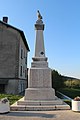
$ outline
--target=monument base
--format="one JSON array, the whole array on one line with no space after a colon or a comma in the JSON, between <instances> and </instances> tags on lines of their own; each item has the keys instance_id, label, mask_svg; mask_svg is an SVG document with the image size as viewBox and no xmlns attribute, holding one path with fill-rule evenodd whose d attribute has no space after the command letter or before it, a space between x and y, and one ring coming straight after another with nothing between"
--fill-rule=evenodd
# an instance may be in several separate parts
<instances>
[{"instance_id":1,"label":"monument base","mask_svg":"<svg viewBox=\"0 0 80 120\"><path fill-rule=\"evenodd\" d=\"M55 98L57 99L53 100L45 101L41 101L35 100L37 101L33 100L25 100L24 96L22 99L21 99L17 102L12 105L11 104L10 110L13 111L46 111L51 110L49 111L54 110L69 110L70 108L70 106L65 103L60 99L56 97Z\"/></svg>"},{"instance_id":2,"label":"monument base","mask_svg":"<svg viewBox=\"0 0 80 120\"><path fill-rule=\"evenodd\" d=\"M47 110L63 110L63 109L65 110L70 109L70 106L65 103L60 99L55 96L55 91L51 86L52 82L51 81L51 69L47 67L43 68L37 68L31 67L33 68L30 68L29 72L29 76L28 87L25 91L25 95L24 98L20 99L19 101L12 105L11 106L11 110L16 111L16 110L19 111L25 111L29 110L27 111L37 110L41 111L42 109L42 111Z\"/></svg>"},{"instance_id":3,"label":"monument base","mask_svg":"<svg viewBox=\"0 0 80 120\"><path fill-rule=\"evenodd\" d=\"M41 101L45 100L46 101L51 100L55 100L55 90L52 88L27 88L25 91L25 98L24 96L25 100L38 100L40 101L43 100Z\"/></svg>"}]
</instances>

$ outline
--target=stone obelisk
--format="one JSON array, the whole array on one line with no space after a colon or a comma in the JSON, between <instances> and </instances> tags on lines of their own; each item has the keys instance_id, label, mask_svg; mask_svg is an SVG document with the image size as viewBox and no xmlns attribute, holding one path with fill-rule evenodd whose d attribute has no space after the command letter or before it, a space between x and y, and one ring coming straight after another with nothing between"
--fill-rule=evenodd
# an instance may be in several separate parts
<instances>
[{"instance_id":1,"label":"stone obelisk","mask_svg":"<svg viewBox=\"0 0 80 120\"><path fill-rule=\"evenodd\" d=\"M44 38L43 32L44 30L44 25L42 19L42 15L41 17L39 10L38 12L38 20L36 22L35 26L36 34L35 51L35 53L33 59L32 57L33 61L31 64L31 69L30 67L29 72L28 87L25 91L25 96L21 99L15 104L14 103L11 107L11 110L47 110L64 109L70 109L69 105L66 104L61 100L55 96L55 91L52 87L51 74L51 70L48 66L47 57L45 55Z\"/></svg>"},{"instance_id":2,"label":"stone obelisk","mask_svg":"<svg viewBox=\"0 0 80 120\"><path fill-rule=\"evenodd\" d=\"M55 91L53 88L52 90L51 74L51 70L48 66L47 57L45 55L44 39L43 31L44 29L44 25L42 20L42 16L40 14L38 10L38 20L37 20L35 25L36 35L35 51L35 54L33 58L32 57L33 61L31 64L31 67L29 71L29 78L28 85L28 89L26 89L25 94L25 100L31 100L29 101L35 100L40 102L40 100L42 101L46 100L44 101L53 100L55 99Z\"/></svg>"}]
</instances>

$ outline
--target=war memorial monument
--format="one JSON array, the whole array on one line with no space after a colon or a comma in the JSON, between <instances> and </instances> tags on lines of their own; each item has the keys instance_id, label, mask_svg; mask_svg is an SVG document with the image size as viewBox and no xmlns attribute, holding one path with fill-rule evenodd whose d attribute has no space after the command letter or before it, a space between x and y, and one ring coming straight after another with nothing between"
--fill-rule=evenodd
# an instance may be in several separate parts
<instances>
[{"instance_id":1,"label":"war memorial monument","mask_svg":"<svg viewBox=\"0 0 80 120\"><path fill-rule=\"evenodd\" d=\"M25 91L25 96L17 102L11 106L11 110L48 110L65 109L70 109L69 105L68 105L65 103L60 99L56 96L55 95L55 91L52 87L51 73L51 69L48 67L48 63L47 61L48 59L45 54L44 39L44 33L43 35L44 28L44 24L42 20L42 17L39 11L37 12L38 14L38 18L35 24L36 37L35 48L35 53L33 58L31 59L33 60L31 64L31 68L29 70L28 83L28 87Z\"/></svg>"}]
</instances>

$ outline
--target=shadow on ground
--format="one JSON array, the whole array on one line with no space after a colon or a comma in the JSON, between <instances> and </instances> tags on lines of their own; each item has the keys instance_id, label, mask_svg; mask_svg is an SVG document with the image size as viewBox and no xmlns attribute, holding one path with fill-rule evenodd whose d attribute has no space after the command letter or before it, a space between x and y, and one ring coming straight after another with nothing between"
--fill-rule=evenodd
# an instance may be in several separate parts
<instances>
[{"instance_id":1,"label":"shadow on ground","mask_svg":"<svg viewBox=\"0 0 80 120\"><path fill-rule=\"evenodd\" d=\"M56 118L56 115L55 114L51 114L43 113L31 112L27 111L26 113L26 111L24 112L20 111L22 112L15 111L17 112L10 112L6 114L3 115L7 116L11 116L22 117L36 117L49 118Z\"/></svg>"}]
</instances>

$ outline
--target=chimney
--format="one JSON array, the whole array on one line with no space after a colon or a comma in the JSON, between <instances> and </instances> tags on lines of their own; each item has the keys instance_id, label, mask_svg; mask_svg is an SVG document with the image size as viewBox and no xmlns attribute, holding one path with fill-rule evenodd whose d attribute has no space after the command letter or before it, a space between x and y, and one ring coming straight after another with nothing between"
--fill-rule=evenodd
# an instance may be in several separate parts
<instances>
[{"instance_id":1,"label":"chimney","mask_svg":"<svg viewBox=\"0 0 80 120\"><path fill-rule=\"evenodd\" d=\"M8 23L8 17L3 17L3 22Z\"/></svg>"}]
</instances>

